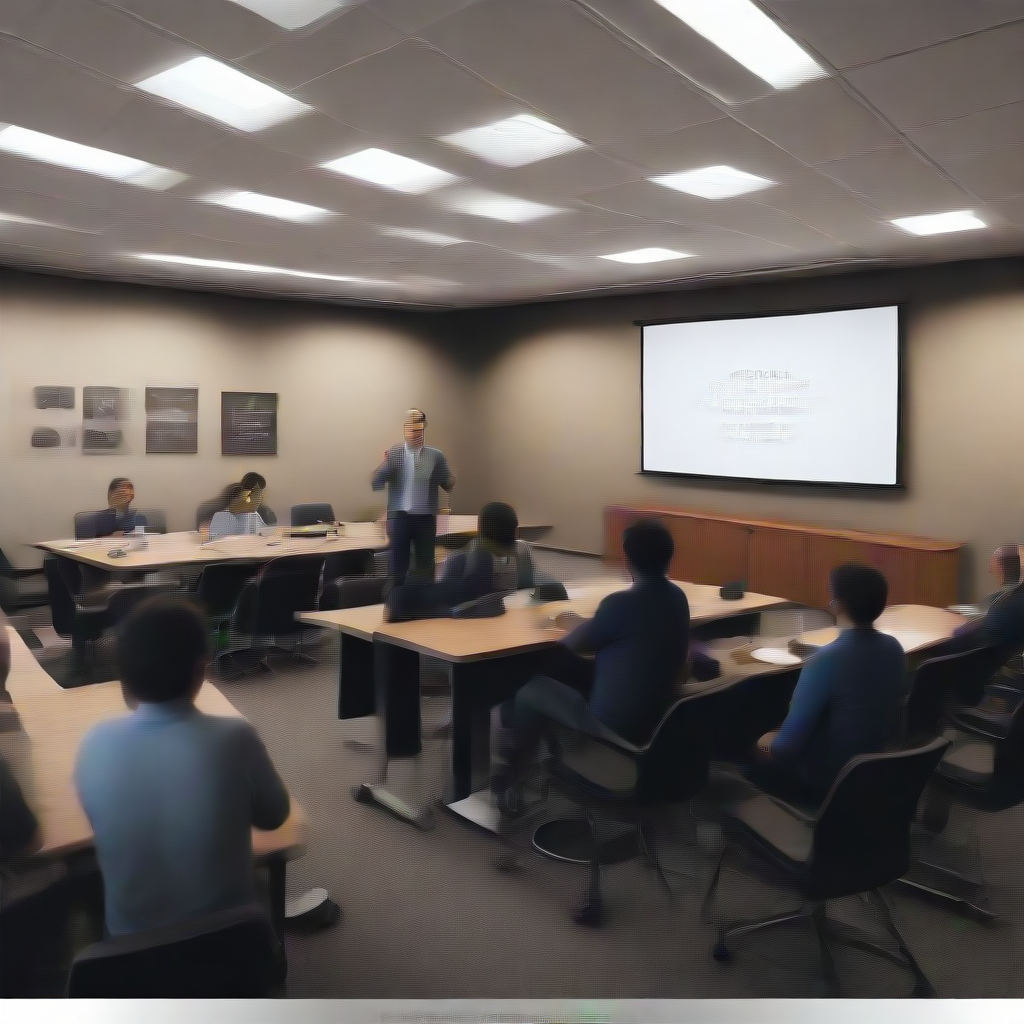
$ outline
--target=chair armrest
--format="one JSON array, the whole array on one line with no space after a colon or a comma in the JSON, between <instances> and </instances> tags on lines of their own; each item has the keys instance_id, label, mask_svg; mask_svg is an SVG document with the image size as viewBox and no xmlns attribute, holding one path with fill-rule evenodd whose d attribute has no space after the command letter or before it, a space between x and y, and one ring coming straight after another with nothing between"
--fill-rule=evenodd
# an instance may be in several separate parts
<instances>
[{"instance_id":1,"label":"chair armrest","mask_svg":"<svg viewBox=\"0 0 1024 1024\"><path fill-rule=\"evenodd\" d=\"M585 735L599 743L616 752L635 760L645 754L650 746L640 747L627 740L606 727L602 726L596 731L587 731Z\"/></svg>"},{"instance_id":2,"label":"chair armrest","mask_svg":"<svg viewBox=\"0 0 1024 1024\"><path fill-rule=\"evenodd\" d=\"M0 577L6 577L12 579L23 579L35 576L45 576L44 570L40 567L32 568L19 568L11 566L12 567L0 568Z\"/></svg>"},{"instance_id":3,"label":"chair armrest","mask_svg":"<svg viewBox=\"0 0 1024 1024\"><path fill-rule=\"evenodd\" d=\"M958 731L969 736L985 739L998 743L1004 741L1006 737L994 731L987 730L974 723L970 723L948 717L946 721Z\"/></svg>"},{"instance_id":4,"label":"chair armrest","mask_svg":"<svg viewBox=\"0 0 1024 1024\"><path fill-rule=\"evenodd\" d=\"M764 794L775 804L783 810L799 820L807 824L813 824L816 820L816 815L810 813L798 807L770 794Z\"/></svg>"}]
</instances>

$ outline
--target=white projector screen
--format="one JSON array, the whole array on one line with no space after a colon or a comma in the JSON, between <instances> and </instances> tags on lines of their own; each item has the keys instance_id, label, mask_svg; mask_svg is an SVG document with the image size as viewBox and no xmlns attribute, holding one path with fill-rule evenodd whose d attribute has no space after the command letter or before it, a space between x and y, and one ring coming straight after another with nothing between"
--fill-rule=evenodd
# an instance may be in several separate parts
<instances>
[{"instance_id":1,"label":"white projector screen","mask_svg":"<svg viewBox=\"0 0 1024 1024\"><path fill-rule=\"evenodd\" d=\"M643 472L764 481L901 487L900 446L900 312L897 306L642 326L642 467Z\"/></svg>"}]
</instances>

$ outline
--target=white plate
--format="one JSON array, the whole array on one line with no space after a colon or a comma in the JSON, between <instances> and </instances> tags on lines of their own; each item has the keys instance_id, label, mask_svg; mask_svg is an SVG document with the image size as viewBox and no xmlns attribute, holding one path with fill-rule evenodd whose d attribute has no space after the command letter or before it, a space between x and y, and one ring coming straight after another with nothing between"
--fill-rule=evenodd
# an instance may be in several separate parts
<instances>
[{"instance_id":1,"label":"white plate","mask_svg":"<svg viewBox=\"0 0 1024 1024\"><path fill-rule=\"evenodd\" d=\"M793 654L784 648L772 647L762 647L751 651L751 657L764 663L783 666L792 666L802 664L803 659Z\"/></svg>"}]
</instances>

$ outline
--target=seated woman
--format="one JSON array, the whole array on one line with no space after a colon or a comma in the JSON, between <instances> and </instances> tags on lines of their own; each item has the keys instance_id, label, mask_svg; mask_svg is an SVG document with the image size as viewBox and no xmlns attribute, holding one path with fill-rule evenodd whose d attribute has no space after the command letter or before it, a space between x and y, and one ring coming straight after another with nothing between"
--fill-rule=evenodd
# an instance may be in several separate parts
<instances>
[{"instance_id":1,"label":"seated woman","mask_svg":"<svg viewBox=\"0 0 1024 1024\"><path fill-rule=\"evenodd\" d=\"M209 540L215 540L228 536L254 534L266 526L252 501L252 492L244 487L240 482L229 486L225 493L227 507L217 512L211 520L209 530Z\"/></svg>"}]
</instances>

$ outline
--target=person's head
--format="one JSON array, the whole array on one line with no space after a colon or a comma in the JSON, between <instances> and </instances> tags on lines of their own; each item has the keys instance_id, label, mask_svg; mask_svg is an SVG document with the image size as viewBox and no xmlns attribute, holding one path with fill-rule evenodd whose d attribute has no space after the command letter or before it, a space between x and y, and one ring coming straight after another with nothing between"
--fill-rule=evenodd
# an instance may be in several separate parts
<instances>
[{"instance_id":1,"label":"person's head","mask_svg":"<svg viewBox=\"0 0 1024 1024\"><path fill-rule=\"evenodd\" d=\"M234 483L227 487L224 494L227 509L236 515L254 511L256 507L252 502L252 492L241 483Z\"/></svg>"},{"instance_id":2,"label":"person's head","mask_svg":"<svg viewBox=\"0 0 1024 1024\"><path fill-rule=\"evenodd\" d=\"M407 411L404 423L404 436L407 443L413 447L419 447L424 443L425 429L427 422L426 417L422 410L413 408Z\"/></svg>"},{"instance_id":3,"label":"person's head","mask_svg":"<svg viewBox=\"0 0 1024 1024\"><path fill-rule=\"evenodd\" d=\"M108 487L108 506L117 509L127 509L135 498L134 486L130 480L122 477L112 479Z\"/></svg>"},{"instance_id":4,"label":"person's head","mask_svg":"<svg viewBox=\"0 0 1024 1024\"><path fill-rule=\"evenodd\" d=\"M160 703L181 699L194 699L202 685L209 660L206 627L201 614L194 605L180 598L165 595L148 599L140 604L125 618L118 631L117 656L123 691L129 703Z\"/></svg>"},{"instance_id":5,"label":"person's head","mask_svg":"<svg viewBox=\"0 0 1024 1024\"><path fill-rule=\"evenodd\" d=\"M857 626L870 626L885 609L888 596L888 584L884 575L877 569L867 565L850 563L835 567L830 574L830 587L833 607L838 617L844 617Z\"/></svg>"},{"instance_id":6,"label":"person's head","mask_svg":"<svg viewBox=\"0 0 1024 1024\"><path fill-rule=\"evenodd\" d=\"M502 548L514 548L518 526L518 518L514 509L505 502L490 502L481 509L478 518L478 529L481 537Z\"/></svg>"},{"instance_id":7,"label":"person's head","mask_svg":"<svg viewBox=\"0 0 1024 1024\"><path fill-rule=\"evenodd\" d=\"M633 524L624 531L622 541L627 563L632 575L641 577L662 576L666 575L674 552L674 543L667 529L658 520L644 519Z\"/></svg>"},{"instance_id":8,"label":"person's head","mask_svg":"<svg viewBox=\"0 0 1024 1024\"><path fill-rule=\"evenodd\" d=\"M998 548L993 554L989 564L990 573L996 578L998 585L1002 587L1015 585L1021 581L1021 559L1020 550L1017 545L1005 544Z\"/></svg>"},{"instance_id":9,"label":"person's head","mask_svg":"<svg viewBox=\"0 0 1024 1024\"><path fill-rule=\"evenodd\" d=\"M255 472L249 472L242 477L241 482L242 487L250 493L251 503L255 509L261 505L266 487L266 481L263 476Z\"/></svg>"}]
</instances>

